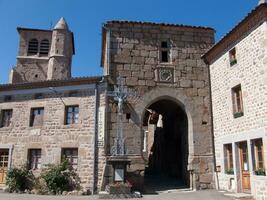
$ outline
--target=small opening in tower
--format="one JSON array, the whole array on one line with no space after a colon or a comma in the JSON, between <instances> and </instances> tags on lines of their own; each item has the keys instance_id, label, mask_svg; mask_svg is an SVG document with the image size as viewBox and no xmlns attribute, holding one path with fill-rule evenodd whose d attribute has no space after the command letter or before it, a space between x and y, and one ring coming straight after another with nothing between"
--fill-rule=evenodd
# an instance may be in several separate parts
<instances>
[{"instance_id":1,"label":"small opening in tower","mask_svg":"<svg viewBox=\"0 0 267 200\"><path fill-rule=\"evenodd\" d=\"M35 74L35 78L38 78L38 74Z\"/></svg>"}]
</instances>

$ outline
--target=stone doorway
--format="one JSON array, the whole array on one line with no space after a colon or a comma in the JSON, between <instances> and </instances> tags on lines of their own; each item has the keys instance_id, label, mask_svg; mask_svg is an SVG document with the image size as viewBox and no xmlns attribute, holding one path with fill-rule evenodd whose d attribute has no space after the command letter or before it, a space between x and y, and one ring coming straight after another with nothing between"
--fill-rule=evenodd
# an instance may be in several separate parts
<instances>
[{"instance_id":1,"label":"stone doorway","mask_svg":"<svg viewBox=\"0 0 267 200\"><path fill-rule=\"evenodd\" d=\"M145 180L145 189L147 188L157 190L163 190L183 188L188 187L190 183L189 174L187 170L188 160L188 122L186 113L180 105L172 100L162 99L150 105L146 110L143 122L143 126L145 131L144 142L144 149L143 151L146 159Z\"/></svg>"}]
</instances>

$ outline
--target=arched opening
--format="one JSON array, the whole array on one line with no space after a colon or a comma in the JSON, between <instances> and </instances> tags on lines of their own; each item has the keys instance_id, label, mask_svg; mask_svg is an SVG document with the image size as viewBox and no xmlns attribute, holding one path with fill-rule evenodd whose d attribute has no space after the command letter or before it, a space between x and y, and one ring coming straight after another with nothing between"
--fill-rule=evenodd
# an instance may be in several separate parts
<instances>
[{"instance_id":1,"label":"arched opening","mask_svg":"<svg viewBox=\"0 0 267 200\"><path fill-rule=\"evenodd\" d=\"M189 186L189 174L187 169L188 161L188 121L187 116L183 108L179 104L172 100L167 99L163 99L155 102L148 106L143 117L144 141L144 156L147 161L145 172L145 188L154 189L156 190L175 189Z\"/></svg>"},{"instance_id":2,"label":"arched opening","mask_svg":"<svg viewBox=\"0 0 267 200\"><path fill-rule=\"evenodd\" d=\"M50 43L49 45L49 40L47 39L45 39L41 41L40 46L40 56L48 56L50 45L49 47Z\"/></svg>"},{"instance_id":3,"label":"arched opening","mask_svg":"<svg viewBox=\"0 0 267 200\"><path fill-rule=\"evenodd\" d=\"M27 51L28 55L37 55L38 53L38 40L36 39L31 39L28 44L28 53Z\"/></svg>"}]
</instances>

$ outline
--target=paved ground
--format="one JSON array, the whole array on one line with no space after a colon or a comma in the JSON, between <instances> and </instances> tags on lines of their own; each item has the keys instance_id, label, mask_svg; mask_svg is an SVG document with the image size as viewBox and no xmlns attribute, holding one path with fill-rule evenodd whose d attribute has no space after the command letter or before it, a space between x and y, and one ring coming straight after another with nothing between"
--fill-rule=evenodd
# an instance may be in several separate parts
<instances>
[{"instance_id":1,"label":"paved ground","mask_svg":"<svg viewBox=\"0 0 267 200\"><path fill-rule=\"evenodd\" d=\"M218 192L213 190L208 190L204 191L195 191L197 192L189 191L176 191L168 193L166 192L158 194L150 195L144 195L144 197L140 200L231 200L232 198L224 196L222 192ZM96 196L42 196L36 195L18 194L14 194L0 193L0 200L95 200L99 198Z\"/></svg>"}]
</instances>

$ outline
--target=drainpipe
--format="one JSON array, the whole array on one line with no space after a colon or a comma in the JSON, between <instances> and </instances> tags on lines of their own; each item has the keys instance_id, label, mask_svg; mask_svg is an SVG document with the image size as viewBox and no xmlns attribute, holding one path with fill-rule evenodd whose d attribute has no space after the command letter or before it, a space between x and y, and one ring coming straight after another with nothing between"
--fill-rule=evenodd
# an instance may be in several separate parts
<instances>
[{"instance_id":1,"label":"drainpipe","mask_svg":"<svg viewBox=\"0 0 267 200\"><path fill-rule=\"evenodd\" d=\"M220 190L220 187L218 177L218 173L216 167L216 163L215 146L215 142L214 137L215 139L214 132L214 127L213 114L212 97L211 82L210 71L210 67L209 63L205 58L204 61L208 66L208 75L209 83L209 87L210 93L209 91L210 104L211 120L211 126L212 138L212 142L213 158L214 165L215 181L215 185L217 190Z\"/></svg>"},{"instance_id":2,"label":"drainpipe","mask_svg":"<svg viewBox=\"0 0 267 200\"><path fill-rule=\"evenodd\" d=\"M98 118L97 120L98 114L98 83L95 83L95 101L94 118L95 118L94 122L94 127L93 148L93 153L94 157L93 162L93 181L92 194L94 195L96 191L96 179L97 173L96 175L97 167L96 169L97 157L97 152L98 152L96 148L97 148L97 141L98 133L97 126Z\"/></svg>"}]
</instances>

